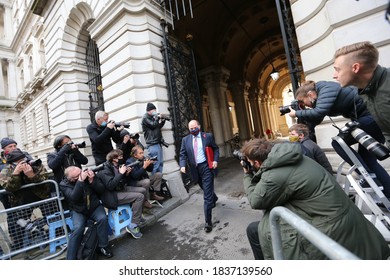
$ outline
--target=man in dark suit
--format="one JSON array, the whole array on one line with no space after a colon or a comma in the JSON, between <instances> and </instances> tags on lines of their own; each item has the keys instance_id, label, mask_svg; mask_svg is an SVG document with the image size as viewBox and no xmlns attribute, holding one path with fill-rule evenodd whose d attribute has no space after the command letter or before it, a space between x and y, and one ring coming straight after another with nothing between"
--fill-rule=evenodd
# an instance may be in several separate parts
<instances>
[{"instance_id":1,"label":"man in dark suit","mask_svg":"<svg viewBox=\"0 0 390 280\"><path fill-rule=\"evenodd\" d=\"M183 138L180 151L180 170L182 173L186 173L186 167L188 163L190 173L194 181L198 183L203 190L204 194L204 202L205 224L204 229L207 233L212 231L212 208L214 208L218 199L214 192L214 170L217 168L219 156L219 148L216 144L213 135L210 133L200 132L200 123L196 120L191 120L188 125L190 134ZM206 146L208 150L212 151L212 153L206 153ZM213 158L210 157L213 152Z\"/></svg>"}]
</instances>

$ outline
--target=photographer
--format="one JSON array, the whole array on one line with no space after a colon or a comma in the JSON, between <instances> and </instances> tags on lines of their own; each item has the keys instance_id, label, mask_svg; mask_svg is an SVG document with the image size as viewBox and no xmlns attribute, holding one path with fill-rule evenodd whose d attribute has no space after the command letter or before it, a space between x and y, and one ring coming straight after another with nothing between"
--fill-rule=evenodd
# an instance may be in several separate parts
<instances>
[{"instance_id":1,"label":"photographer","mask_svg":"<svg viewBox=\"0 0 390 280\"><path fill-rule=\"evenodd\" d=\"M54 176L54 180L60 183L63 178L65 169L70 166L76 166L81 168L81 165L85 165L88 163L88 159L79 151L79 148L85 148L85 142L78 144L73 143L70 137L66 135L60 135L55 138L53 145L55 152L49 153L47 155L47 160L49 168L53 170Z\"/></svg>"},{"instance_id":2,"label":"photographer","mask_svg":"<svg viewBox=\"0 0 390 280\"><path fill-rule=\"evenodd\" d=\"M157 160L154 164L152 174L154 174L158 172L163 173L163 154L161 145L166 143L163 138L161 128L165 125L166 119L161 117L157 112L155 107L153 103L148 103L146 108L146 112L142 119L142 128L144 135L145 140L148 151L148 155L151 157L157 156Z\"/></svg>"},{"instance_id":3,"label":"photographer","mask_svg":"<svg viewBox=\"0 0 390 280\"><path fill-rule=\"evenodd\" d=\"M116 144L116 148L122 150L123 152L123 158L125 163L130 156L132 148L137 145L142 146L142 148L144 148L139 139L139 135L138 133L134 133L130 134L129 130L123 129L120 133L120 143Z\"/></svg>"},{"instance_id":4,"label":"photographer","mask_svg":"<svg viewBox=\"0 0 390 280\"><path fill-rule=\"evenodd\" d=\"M111 140L112 140L116 143L120 143L120 131L124 129L124 125L120 125L118 128L115 121L108 121L109 114L103 111L97 111L95 115L95 122L88 125L86 129L90 139L91 143L93 157L94 157L96 166L106 161L106 156L113 148Z\"/></svg>"},{"instance_id":5,"label":"photographer","mask_svg":"<svg viewBox=\"0 0 390 280\"><path fill-rule=\"evenodd\" d=\"M165 198L157 194L160 193L161 189L162 173L158 172L153 174L149 177L148 172L152 172L155 159L151 158L144 158L144 150L142 146L135 145L131 152L132 157L126 161L126 166L139 160L140 164L134 166L132 171L128 177L128 185L139 187L142 187L146 189L147 199L148 201L149 199L161 201ZM150 203L146 203L145 207L149 208Z\"/></svg>"},{"instance_id":6,"label":"photographer","mask_svg":"<svg viewBox=\"0 0 390 280\"><path fill-rule=\"evenodd\" d=\"M273 259L269 215L271 210L277 206L282 206L288 209L357 256L362 259L387 259L390 255L390 250L382 235L370 221L365 217L344 192L333 176L317 163L302 154L301 146L287 142L276 144L263 139L255 139L246 143L241 151L255 170L255 175L246 168L243 181L248 201L253 209L264 210L264 215L261 221L249 224L247 228L247 234L250 245L256 259ZM300 259L315 260L327 258L323 253L299 234L296 229L287 223L280 223L280 228L283 251L285 259Z\"/></svg>"},{"instance_id":7,"label":"photographer","mask_svg":"<svg viewBox=\"0 0 390 280\"><path fill-rule=\"evenodd\" d=\"M0 185L8 192L7 201L4 208L11 208L19 206L49 198L50 194L50 186L46 185L41 185L33 187L21 189L21 186L32 183L38 183L48 179L46 170L42 164L39 164L40 161L36 161L36 164L29 164L34 162L33 161L29 161L24 153L18 149L16 149L8 153L6 157L7 162L1 171L0 176ZM23 247L24 228L17 223L18 220L27 220L31 218L32 208L10 212L7 217L7 221L10 234L13 240L13 249L15 250ZM51 214L51 204L45 204L40 206L41 211L44 216Z\"/></svg>"},{"instance_id":8,"label":"photographer","mask_svg":"<svg viewBox=\"0 0 390 280\"><path fill-rule=\"evenodd\" d=\"M67 260L75 260L77 256L77 251L81 243L85 228L88 220L91 219L97 223L97 230L98 244L97 253L107 258L111 258L113 255L108 246L108 219L104 208L99 199L99 195L104 192L104 186L96 177L94 172L90 170L82 170L78 167L74 166L70 166L64 170L65 176L60 184L60 188L63 193L71 211L71 215L74 227L72 234L70 235L67 250Z\"/></svg>"},{"instance_id":9,"label":"photographer","mask_svg":"<svg viewBox=\"0 0 390 280\"><path fill-rule=\"evenodd\" d=\"M356 88L352 87L348 87L342 88L338 83L323 81L316 82L312 81L306 81L298 89L296 95L298 101L302 102L308 107L313 108L309 110L303 110L295 111L293 110L288 114L292 117L296 116L310 122L315 122L322 121L325 116L342 116L357 121L362 129L380 143L384 143L384 137L380 129L367 109L359 95ZM370 153L366 148L359 144L357 154L354 149L350 148L368 172L373 172L384 188L384 193L386 197L390 197L390 176L382 166L378 162L375 156ZM347 162L352 166L353 162L351 160L337 142L333 140L331 144L337 153Z\"/></svg>"},{"instance_id":10,"label":"photographer","mask_svg":"<svg viewBox=\"0 0 390 280\"><path fill-rule=\"evenodd\" d=\"M136 239L142 238L142 234L139 227L141 223L143 223L142 213L143 209L143 205L146 195L146 189L139 187L131 187L127 185L127 177L132 172L132 168L123 164L123 152L119 149L115 149L107 154L107 160L104 164L104 169L98 172L98 175L105 187L105 192L102 194L101 199L105 207L111 209L116 209L118 205L125 204L131 204L133 213L132 216L132 223L126 227L126 231L132 235Z\"/></svg>"}]
</instances>

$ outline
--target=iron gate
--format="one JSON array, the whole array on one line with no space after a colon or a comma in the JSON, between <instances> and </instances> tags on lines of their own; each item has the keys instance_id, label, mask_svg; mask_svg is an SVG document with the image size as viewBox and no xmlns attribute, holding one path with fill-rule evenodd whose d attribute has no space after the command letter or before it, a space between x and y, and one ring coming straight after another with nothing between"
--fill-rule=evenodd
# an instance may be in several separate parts
<instances>
[{"instance_id":1,"label":"iron gate","mask_svg":"<svg viewBox=\"0 0 390 280\"><path fill-rule=\"evenodd\" d=\"M89 37L86 54L86 61L88 76L88 81L90 106L89 111L91 122L93 123L95 119L95 113L100 110L104 111L104 103L103 94L102 79L100 67L99 52L96 42Z\"/></svg>"}]
</instances>

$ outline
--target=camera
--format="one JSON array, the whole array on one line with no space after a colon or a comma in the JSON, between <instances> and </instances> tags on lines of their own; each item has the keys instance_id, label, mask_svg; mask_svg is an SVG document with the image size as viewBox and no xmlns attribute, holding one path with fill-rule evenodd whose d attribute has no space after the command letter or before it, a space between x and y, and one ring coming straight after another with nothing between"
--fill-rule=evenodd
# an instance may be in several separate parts
<instances>
[{"instance_id":1,"label":"camera","mask_svg":"<svg viewBox=\"0 0 390 280\"><path fill-rule=\"evenodd\" d=\"M126 165L126 167L132 167L130 168L137 166L137 165L141 165L142 163L142 161L138 160L135 161L131 163Z\"/></svg>"},{"instance_id":2,"label":"camera","mask_svg":"<svg viewBox=\"0 0 390 280\"><path fill-rule=\"evenodd\" d=\"M124 128L130 128L130 124L124 122L120 122L116 123L116 122L112 120L108 122L111 123L115 123L115 127L118 128L122 126L124 126Z\"/></svg>"},{"instance_id":3,"label":"camera","mask_svg":"<svg viewBox=\"0 0 390 280\"><path fill-rule=\"evenodd\" d=\"M38 167L42 165L42 160L40 159L37 159L33 160L27 160L26 163L27 163L31 166L34 167Z\"/></svg>"},{"instance_id":4,"label":"camera","mask_svg":"<svg viewBox=\"0 0 390 280\"><path fill-rule=\"evenodd\" d=\"M96 173L104 169L104 163L101 164L95 167L90 169L92 171L95 173Z\"/></svg>"},{"instance_id":5,"label":"camera","mask_svg":"<svg viewBox=\"0 0 390 280\"><path fill-rule=\"evenodd\" d=\"M240 150L236 149L233 152L233 157L239 160L240 160L242 167L248 170L252 170L252 167L250 163L246 158L241 152Z\"/></svg>"},{"instance_id":6,"label":"camera","mask_svg":"<svg viewBox=\"0 0 390 280\"><path fill-rule=\"evenodd\" d=\"M153 161L157 161L158 160L157 155L156 156L150 157L146 157L147 160Z\"/></svg>"},{"instance_id":7,"label":"camera","mask_svg":"<svg viewBox=\"0 0 390 280\"><path fill-rule=\"evenodd\" d=\"M82 143L76 144L71 141L67 143L67 144L71 146L72 145L74 144L77 148L85 148L86 146L86 144L84 140Z\"/></svg>"},{"instance_id":8,"label":"camera","mask_svg":"<svg viewBox=\"0 0 390 280\"><path fill-rule=\"evenodd\" d=\"M385 146L377 141L363 130L359 128L359 123L356 121L349 121L343 128L338 128L339 132L338 136L343 139L345 143L349 146L354 144L358 142L370 152L375 155L377 159L382 160L387 159L390 155L390 150Z\"/></svg>"},{"instance_id":9,"label":"camera","mask_svg":"<svg viewBox=\"0 0 390 280\"><path fill-rule=\"evenodd\" d=\"M300 109L299 105L299 101L297 100L293 100L290 105L283 106L279 106L280 116L282 116L291 111L289 107L290 107L294 110L296 111Z\"/></svg>"},{"instance_id":10,"label":"camera","mask_svg":"<svg viewBox=\"0 0 390 280\"><path fill-rule=\"evenodd\" d=\"M171 121L172 119L170 115L168 114L158 113L157 116L157 118L163 119L167 121Z\"/></svg>"}]
</instances>

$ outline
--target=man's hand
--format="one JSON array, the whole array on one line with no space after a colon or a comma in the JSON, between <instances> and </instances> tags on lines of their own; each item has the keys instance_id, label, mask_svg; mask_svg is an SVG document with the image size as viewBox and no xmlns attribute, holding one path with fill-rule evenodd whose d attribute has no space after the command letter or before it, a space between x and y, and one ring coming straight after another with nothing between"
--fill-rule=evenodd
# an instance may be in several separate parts
<instances>
[{"instance_id":1,"label":"man's hand","mask_svg":"<svg viewBox=\"0 0 390 280\"><path fill-rule=\"evenodd\" d=\"M217 161L213 161L212 165L213 169L216 169L218 165Z\"/></svg>"},{"instance_id":2,"label":"man's hand","mask_svg":"<svg viewBox=\"0 0 390 280\"><path fill-rule=\"evenodd\" d=\"M21 163L18 163L13 173L15 175L19 175L22 171L28 178L32 178L36 175L35 174L32 167L28 163L24 162L19 162Z\"/></svg>"},{"instance_id":3,"label":"man's hand","mask_svg":"<svg viewBox=\"0 0 390 280\"><path fill-rule=\"evenodd\" d=\"M289 107L290 111L289 113L288 113L291 118L295 118L296 116L296 111L295 110L290 107L292 106Z\"/></svg>"},{"instance_id":4,"label":"man's hand","mask_svg":"<svg viewBox=\"0 0 390 280\"><path fill-rule=\"evenodd\" d=\"M143 169L145 169L149 167L149 166L154 162L149 159L145 159L143 163Z\"/></svg>"},{"instance_id":5,"label":"man's hand","mask_svg":"<svg viewBox=\"0 0 390 280\"><path fill-rule=\"evenodd\" d=\"M127 166L123 164L123 166L122 164L119 168L119 173L124 174L127 172Z\"/></svg>"},{"instance_id":6,"label":"man's hand","mask_svg":"<svg viewBox=\"0 0 390 280\"><path fill-rule=\"evenodd\" d=\"M182 173L186 173L186 168L185 167L181 167L180 170Z\"/></svg>"},{"instance_id":7,"label":"man's hand","mask_svg":"<svg viewBox=\"0 0 390 280\"><path fill-rule=\"evenodd\" d=\"M93 182L95 175L95 173L91 170L87 170L88 182L91 183Z\"/></svg>"},{"instance_id":8,"label":"man's hand","mask_svg":"<svg viewBox=\"0 0 390 280\"><path fill-rule=\"evenodd\" d=\"M88 170L82 170L84 171L80 171L82 172L80 173L78 181L84 182L88 177Z\"/></svg>"},{"instance_id":9,"label":"man's hand","mask_svg":"<svg viewBox=\"0 0 390 280\"><path fill-rule=\"evenodd\" d=\"M108 122L107 126L109 129L113 129L115 126L115 122L113 121L109 121L111 122Z\"/></svg>"}]
</instances>

